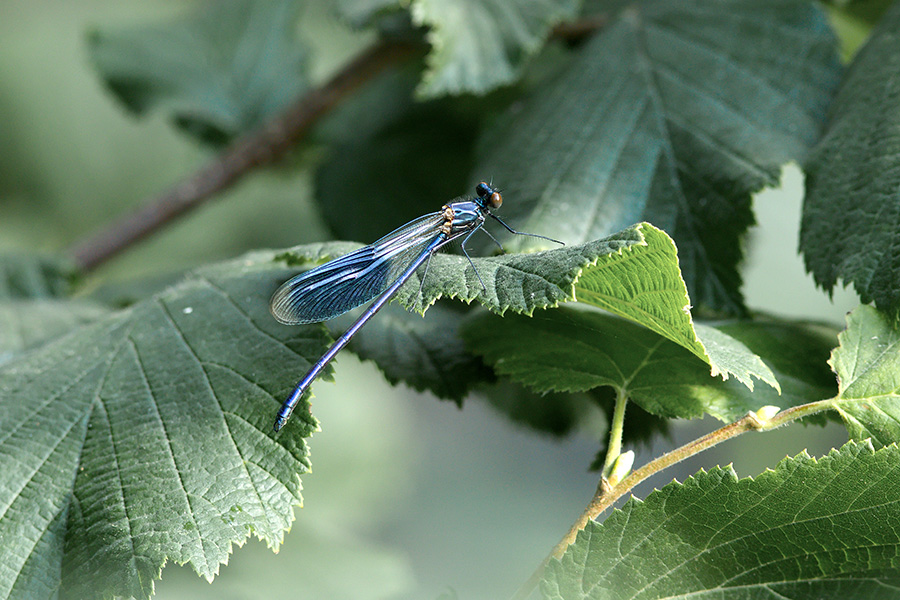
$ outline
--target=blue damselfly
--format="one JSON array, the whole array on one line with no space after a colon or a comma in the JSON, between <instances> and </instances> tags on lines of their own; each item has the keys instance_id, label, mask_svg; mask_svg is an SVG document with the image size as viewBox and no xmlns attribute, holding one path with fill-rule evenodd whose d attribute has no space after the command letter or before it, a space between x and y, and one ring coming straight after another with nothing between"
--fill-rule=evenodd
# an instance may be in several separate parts
<instances>
[{"instance_id":1,"label":"blue damselfly","mask_svg":"<svg viewBox=\"0 0 900 600\"><path fill-rule=\"evenodd\" d=\"M516 231L490 211L502 205L502 195L488 183L482 182L475 187L476 197L446 204L439 211L427 214L413 220L373 243L291 278L276 291L270 302L271 313L283 324L307 324L331 319L378 297L311 368L298 384L279 410L274 426L276 432L282 428L307 389L325 367L367 321L386 304L402 285L425 263L420 286L424 283L432 255L445 244L464 236L460 247L474 270L476 269L464 245L476 231L483 230L499 246L499 242L483 226L487 215L492 217L513 234L536 237L563 244L545 236ZM485 284L476 270L474 271L484 290Z\"/></svg>"}]
</instances>

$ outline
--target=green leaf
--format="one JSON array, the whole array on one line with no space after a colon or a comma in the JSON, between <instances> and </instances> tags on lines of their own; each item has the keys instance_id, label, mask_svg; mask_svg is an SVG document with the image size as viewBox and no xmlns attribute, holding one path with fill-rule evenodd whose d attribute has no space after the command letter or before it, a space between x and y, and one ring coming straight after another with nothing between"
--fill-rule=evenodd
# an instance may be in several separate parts
<instances>
[{"instance_id":1,"label":"green leaf","mask_svg":"<svg viewBox=\"0 0 900 600\"><path fill-rule=\"evenodd\" d=\"M427 38L432 48L426 60L428 67L417 93L424 97L433 97L446 94L474 93L483 94L499 86L511 83L519 76L528 58L539 50L553 25L575 16L580 3L576 0L414 0L410 7L414 24L430 28Z\"/></svg>"},{"instance_id":2,"label":"green leaf","mask_svg":"<svg viewBox=\"0 0 900 600\"><path fill-rule=\"evenodd\" d=\"M459 404L474 385L493 379L492 372L475 356L466 351L458 332L464 314L450 307L438 304L430 309L426 318L393 305L386 307L351 340L349 348L361 358L373 361L393 385L401 381L419 391L427 390L440 398L455 400ZM338 318L333 321L332 333L339 336L350 324L350 318Z\"/></svg>"},{"instance_id":3,"label":"green leaf","mask_svg":"<svg viewBox=\"0 0 900 600\"><path fill-rule=\"evenodd\" d=\"M780 393L780 387L774 375L761 359L736 340L713 327L698 323L694 323L694 329L706 352L713 375L722 374L725 380L731 374L751 391L755 390L752 377L756 377L767 383Z\"/></svg>"},{"instance_id":4,"label":"green leaf","mask_svg":"<svg viewBox=\"0 0 900 600\"><path fill-rule=\"evenodd\" d=\"M861 305L847 315L847 329L839 335L839 346L835 349L829 362L838 377L839 391L834 406L843 419L851 439L860 440L870 438L877 447L900 442L900 332L892 320L870 306Z\"/></svg>"},{"instance_id":5,"label":"green leaf","mask_svg":"<svg viewBox=\"0 0 900 600\"><path fill-rule=\"evenodd\" d=\"M715 324L715 328L742 343L752 352L763 358L775 373L781 389L780 398L771 397L767 404L782 407L794 406L821 399L834 397L837 392L837 384L833 372L826 368L828 358L837 343L838 330L830 325L786 320L759 315L752 321L728 321ZM816 422L823 425L828 415L806 417L803 422ZM772 393L764 388L752 393Z\"/></svg>"},{"instance_id":6,"label":"green leaf","mask_svg":"<svg viewBox=\"0 0 900 600\"><path fill-rule=\"evenodd\" d=\"M577 392L607 386L624 393L646 411L663 417L695 418L708 414L728 423L766 405L777 405L784 408L831 397L834 393L834 381L824 361L833 345L827 337L804 332L801 327L788 324L741 322L718 326L753 342L773 364L783 368L776 373L784 385L784 394L766 386L755 391L735 381L724 381L711 377L709 365L684 348L643 327L598 311L561 307L528 318L509 315L503 318L482 313L469 318L462 332L468 348L485 359L497 372L540 392ZM755 369L759 358L744 347L737 364L749 361L749 370ZM707 328L728 341L728 347L739 347L740 343L717 329ZM817 370L812 363L812 356L820 360ZM799 358L800 353L810 356L806 361Z\"/></svg>"},{"instance_id":7,"label":"green leaf","mask_svg":"<svg viewBox=\"0 0 900 600\"><path fill-rule=\"evenodd\" d=\"M227 559L233 543L242 543L252 533L277 549L300 500L298 474L310 468L305 440L318 426L304 403L280 436L272 438L273 415L297 377L323 349L327 340L322 326L285 328L268 315L268 297L290 273L266 251L198 271L191 279L124 310L118 311L0 365L0 445L4 484L0 488L0 532L5 558L0 574L0 597L49 597L62 590L67 597L94 598L117 596L148 598L166 560L189 564L210 580Z\"/></svg>"},{"instance_id":8,"label":"green leaf","mask_svg":"<svg viewBox=\"0 0 900 600\"><path fill-rule=\"evenodd\" d=\"M219 0L173 22L122 29L98 29L89 36L90 57L105 83L127 108L139 114L155 109L171 115L178 127L207 143L224 144L245 131L255 128L280 111L307 89L307 49L296 40L295 28L299 2L292 0L257 2L253 0Z\"/></svg>"},{"instance_id":9,"label":"green leaf","mask_svg":"<svg viewBox=\"0 0 900 600\"><path fill-rule=\"evenodd\" d=\"M709 364L713 375L734 376L752 391L755 376L778 390L778 382L767 366L739 343L714 329L692 322L688 294L679 266L679 258L673 241L663 232L648 224L638 225L646 244L617 258L600 262L593 268L586 270L576 283L576 294L579 301L607 310L640 324L684 347Z\"/></svg>"},{"instance_id":10,"label":"green leaf","mask_svg":"<svg viewBox=\"0 0 900 600\"><path fill-rule=\"evenodd\" d=\"M641 324L681 345L703 359L708 361L708 356L693 327L690 310L690 301L684 281L681 276L678 253L674 243L666 233L648 224L638 226L645 244L620 257L612 257L581 274L576 285L576 293L578 301L603 309Z\"/></svg>"},{"instance_id":11,"label":"green leaf","mask_svg":"<svg viewBox=\"0 0 900 600\"><path fill-rule=\"evenodd\" d=\"M826 134L806 163L806 198L803 209L800 245L808 268L818 283L831 293L839 278L846 284L852 283L864 303L872 302L895 318L900 318L900 217L900 160L897 155L900 148L895 132L900 125L900 83L894 75L900 67L900 5L894 3L866 45L857 55L831 108Z\"/></svg>"},{"instance_id":12,"label":"green leaf","mask_svg":"<svg viewBox=\"0 0 900 600\"><path fill-rule=\"evenodd\" d=\"M651 329L685 347L710 365L713 375L734 376L751 390L754 376L778 390L778 383L770 369L740 343L719 332L702 327L695 329L691 319L685 286L679 275L677 257L673 242L666 234L647 223L640 223L606 238L578 246L569 246L531 254L515 254L469 260L462 256L436 254L432 259L423 286L416 274L396 294L395 299L409 309L423 312L440 297L455 298L467 303L477 300L491 311L502 314L508 310L531 315L536 308L550 308L574 299L605 308ZM302 261L305 248L299 247L297 257ZM292 260L292 250L282 255Z\"/></svg>"},{"instance_id":13,"label":"green leaf","mask_svg":"<svg viewBox=\"0 0 900 600\"><path fill-rule=\"evenodd\" d=\"M600 524L590 522L560 559L549 562L540 588L547 600L664 598L683 597L744 599L759 598L790 598L796 600L816 600L854 598L894 598L900 581L900 532L892 525L900 520L900 479L897 474L900 452L895 446L876 451L869 444L850 443L817 460L803 453L756 477L738 480L731 468L700 472L682 484L674 482L650 494L644 502L632 499Z\"/></svg>"},{"instance_id":14,"label":"green leaf","mask_svg":"<svg viewBox=\"0 0 900 600\"><path fill-rule=\"evenodd\" d=\"M506 214L519 230L537 232L574 244L605 236L634 222L649 221L669 233L678 245L684 277L694 304L736 314L744 312L737 266L743 255L740 239L753 220L750 207L751 193L778 182L781 164L804 157L809 146L817 141L826 108L839 74L833 36L819 7L803 0L661 0L631 3L619 19L583 46L567 69L522 102L513 105L495 127L483 134L477 173L489 173L504 186L505 197L515 200ZM503 242L513 249L545 245L540 240L514 239Z\"/></svg>"},{"instance_id":15,"label":"green leaf","mask_svg":"<svg viewBox=\"0 0 900 600\"><path fill-rule=\"evenodd\" d=\"M16 354L39 346L54 338L79 326L96 320L109 312L107 308L91 301L82 300L36 299L24 300L0 301L0 364L12 359Z\"/></svg>"}]
</instances>

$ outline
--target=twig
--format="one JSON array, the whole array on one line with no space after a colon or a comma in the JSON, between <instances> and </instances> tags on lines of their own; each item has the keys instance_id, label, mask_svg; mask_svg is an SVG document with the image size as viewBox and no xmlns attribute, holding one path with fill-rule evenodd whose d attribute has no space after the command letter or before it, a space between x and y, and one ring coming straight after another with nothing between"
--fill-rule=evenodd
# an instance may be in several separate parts
<instances>
[{"instance_id":1,"label":"twig","mask_svg":"<svg viewBox=\"0 0 900 600\"><path fill-rule=\"evenodd\" d=\"M111 223L90 237L70 247L69 253L83 270L93 269L132 245L226 188L252 169L278 160L300 139L306 134L312 125L350 93L389 66L403 60L412 54L416 46L394 41L377 43L363 52L323 86L308 93L263 126L239 138L213 161L160 195L150 200L135 212Z\"/></svg>"},{"instance_id":2,"label":"twig","mask_svg":"<svg viewBox=\"0 0 900 600\"><path fill-rule=\"evenodd\" d=\"M605 14L596 14L598 15L587 16L577 21L559 23L552 30L551 37L564 40L570 42L577 42L591 35L600 29L604 28L609 23L609 16Z\"/></svg>"},{"instance_id":3,"label":"twig","mask_svg":"<svg viewBox=\"0 0 900 600\"><path fill-rule=\"evenodd\" d=\"M309 92L264 126L238 139L213 161L158 196L148 200L138 210L113 222L89 237L72 245L68 251L82 271L93 269L228 187L256 167L274 162L280 158L305 135L314 123L354 90L391 65L403 60L422 47L394 40L377 43L363 52L322 87ZM555 26L551 36L573 42L582 39L607 24L604 16L597 16Z\"/></svg>"},{"instance_id":4,"label":"twig","mask_svg":"<svg viewBox=\"0 0 900 600\"><path fill-rule=\"evenodd\" d=\"M637 485L658 472L704 450L749 431L769 431L806 416L834 408L834 402L830 399L798 406L771 415L770 407L765 407L742 418L657 458L635 471L612 488L604 484L606 479L602 479L593 498L583 513L567 533L510 600L525 600L540 581L545 568L552 558L560 559L568 546L574 542L578 533L586 527L588 522L596 518Z\"/></svg>"}]
</instances>

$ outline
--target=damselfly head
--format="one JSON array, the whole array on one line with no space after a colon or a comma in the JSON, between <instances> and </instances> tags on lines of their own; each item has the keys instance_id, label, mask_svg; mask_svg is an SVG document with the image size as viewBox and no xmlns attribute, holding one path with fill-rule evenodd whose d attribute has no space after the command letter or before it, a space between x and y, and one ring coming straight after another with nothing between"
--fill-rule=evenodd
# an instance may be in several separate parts
<instances>
[{"instance_id":1,"label":"damselfly head","mask_svg":"<svg viewBox=\"0 0 900 600\"><path fill-rule=\"evenodd\" d=\"M488 204L490 208L497 209L502 205L502 197L500 193L488 183L482 181L476 185L475 189L477 194L482 200Z\"/></svg>"}]
</instances>

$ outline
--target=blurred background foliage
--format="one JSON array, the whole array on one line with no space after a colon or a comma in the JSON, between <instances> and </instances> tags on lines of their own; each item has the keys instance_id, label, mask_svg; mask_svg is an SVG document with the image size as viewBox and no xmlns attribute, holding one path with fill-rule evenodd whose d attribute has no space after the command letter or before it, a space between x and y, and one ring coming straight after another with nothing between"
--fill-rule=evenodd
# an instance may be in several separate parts
<instances>
[{"instance_id":1,"label":"blurred background foliage","mask_svg":"<svg viewBox=\"0 0 900 600\"><path fill-rule=\"evenodd\" d=\"M317 386L314 408L324 430L312 439L314 473L303 477L305 505L277 557L254 539L236 553L211 586L184 567L168 566L158 587L158 598L435 598L443 592L463 598L506 597L524 580L589 501L598 477L587 469L597 451L596 438L577 434L558 439L516 425L476 397L461 409L402 387L391 388L373 366L344 353L339 360L340 384ZM160 21L191 10L200 2L117 0L2 0L0 8L0 249L59 251L171 185L215 156L175 130L161 113L137 120L113 100L88 62L87 35L91 29ZM279 247L328 239L326 219L311 202L318 150L307 144L276 167L255 172L220 197L91 274L91 284L168 274L261 247ZM838 290L833 302L815 288L796 253L802 186L800 170L788 166L780 189L758 193L754 205L759 226L751 231L744 277L748 306L786 316L820 319L842 325L843 314L857 303L854 295ZM712 464L733 462L740 475L754 475L784 456L807 448L815 456L844 440L843 429L793 427L763 435L749 435L702 455L638 489L638 494ZM331 17L324 3L311 3L303 8L301 36L314 48L309 65L314 86L372 40L370 34L356 33ZM717 425L708 420L675 424L669 436L640 449L636 464ZM846 40L865 30L867 11L837 23Z\"/></svg>"}]
</instances>

